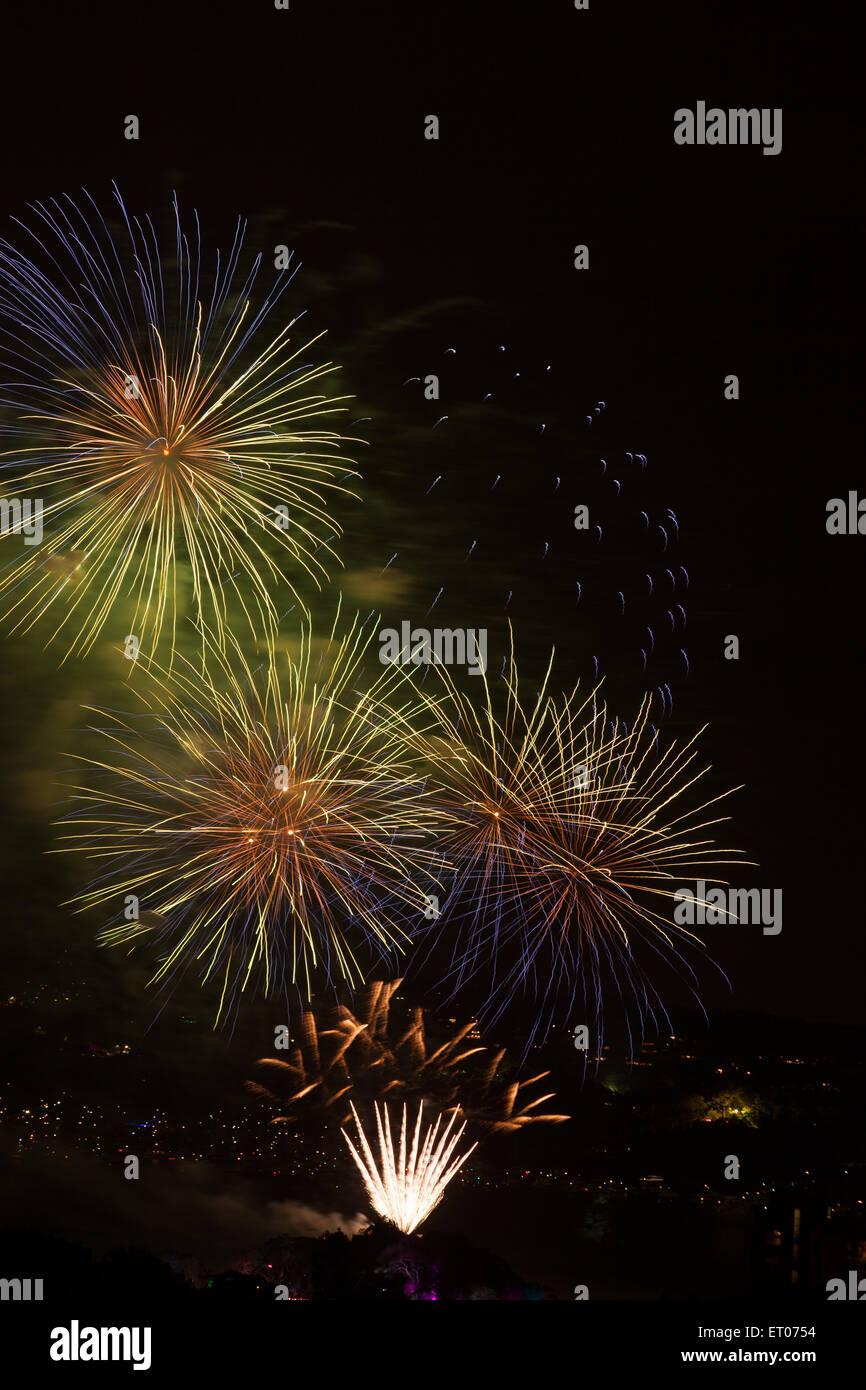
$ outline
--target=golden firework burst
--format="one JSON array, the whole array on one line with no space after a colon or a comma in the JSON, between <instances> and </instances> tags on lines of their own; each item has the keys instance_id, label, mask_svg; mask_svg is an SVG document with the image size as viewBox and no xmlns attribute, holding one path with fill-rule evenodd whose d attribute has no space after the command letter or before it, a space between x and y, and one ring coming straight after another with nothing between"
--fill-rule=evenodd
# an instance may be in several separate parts
<instances>
[{"instance_id":1,"label":"golden firework burst","mask_svg":"<svg viewBox=\"0 0 866 1390\"><path fill-rule=\"evenodd\" d=\"M61 845L108 866L76 900L77 909L121 907L131 895L136 909L101 932L104 945L131 946L145 936L164 950L154 983L194 967L219 985L218 1021L232 1017L240 995L254 979L266 994L292 988L308 1000L315 986L338 980L356 987L374 965L397 958L425 906L419 881L429 873L432 852L426 845L440 818L381 711L381 701L396 677L388 667L363 691L356 690L370 638L356 618L345 632L338 633L339 613L327 642L316 645L306 624L295 659L269 644L259 667L251 669L237 644L211 653L207 678L180 659L171 673L149 669L141 698L150 710L144 731L132 720L113 714L94 731L106 748L102 756L80 758L90 772L91 784L72 787L75 803Z\"/></svg>"},{"instance_id":2,"label":"golden firework burst","mask_svg":"<svg viewBox=\"0 0 866 1390\"><path fill-rule=\"evenodd\" d=\"M0 574L0 590L13 631L53 618L46 640L62 639L68 655L87 653L104 629L135 635L143 652L155 654L163 637L174 650L178 617L188 615L224 646L231 599L256 635L276 628L275 590L301 598L286 570L297 566L320 584L339 526L327 515L325 494L350 493L344 483L358 471L339 455L340 435L325 425L346 399L321 395L315 384L335 367L305 360L313 341L291 342L296 318L273 331L269 326L294 273L282 271L272 291L255 295L261 255L245 278L238 270L245 228L239 222L231 253L206 275L199 242L191 249L174 202L176 243L171 271L165 269L151 221L131 218L117 194L124 231L114 238L97 207L80 209L69 199L37 206L34 259L6 242L0 243L0 352L9 373L1 394L7 412L0 428L14 443L2 456L10 489L38 501L45 543L18 549Z\"/></svg>"}]
</instances>

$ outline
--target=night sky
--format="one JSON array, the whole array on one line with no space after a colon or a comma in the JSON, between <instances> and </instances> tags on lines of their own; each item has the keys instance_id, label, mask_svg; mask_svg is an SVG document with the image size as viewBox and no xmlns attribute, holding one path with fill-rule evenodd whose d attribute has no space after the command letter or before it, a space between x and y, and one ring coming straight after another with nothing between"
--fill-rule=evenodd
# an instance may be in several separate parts
<instances>
[{"instance_id":1,"label":"night sky","mask_svg":"<svg viewBox=\"0 0 866 1390\"><path fill-rule=\"evenodd\" d=\"M713 788L736 785L727 839L760 867L739 870L738 884L784 889L784 929L774 938L749 925L723 929L710 943L733 988L707 972L704 997L711 1013L736 1008L816 1021L862 1022L863 969L858 587L861 538L826 535L825 502L861 485L862 465L845 417L852 394L856 337L848 302L852 225L843 84L825 87L825 45L810 44L811 11L776 19L752 6L571 6L292 5L212 5L187 14L152 7L129 28L119 12L92 7L7 8L3 46L16 55L0 89L4 141L3 236L29 202L86 187L104 206L115 180L132 208L166 220L172 191L198 213L210 244L224 244L239 213L248 218L251 250L286 242L304 263L290 293L341 368L338 387L357 396L364 502L344 504L341 587L350 603L419 621L440 588L439 622L489 626L498 663L507 590L522 672L539 679L552 644L560 686L591 680L593 653L623 716L643 689L636 633L616 609L617 589L637 596L644 538L630 528L641 504L674 508L680 525L675 558L689 570L686 680L675 645L654 671L675 694L667 730L678 737L704 724ZM118 693L109 640L87 661L65 665L32 635L3 641L5 955L14 974L75 969L101 992L128 967L105 963L88 924L57 905L75 885L72 869L47 858L60 757L74 745L80 703ZM697 102L784 108L783 152L766 158L758 148L679 148L673 141L673 111ZM646 454L650 466L619 505L602 488L597 459L607 453L613 477L627 450ZM572 525L573 506L586 499L605 518L607 538L594 555ZM406 378L441 372L441 402L426 403ZM126 1001L144 1023L154 1011L136 976ZM142 123L138 142L123 139L123 118L132 111ZM740 636L740 661L722 659L726 634ZM741 400L723 399L726 373L739 375ZM575 244L589 246L590 269L573 269ZM423 139L427 114L439 116L440 140ZM589 428L585 418L600 399L606 412Z\"/></svg>"},{"instance_id":2,"label":"night sky","mask_svg":"<svg viewBox=\"0 0 866 1390\"><path fill-rule=\"evenodd\" d=\"M121 5L9 0L0 19L0 240L22 246L28 205L84 190L114 219L113 183L134 215L150 215L170 257L175 193L186 225L199 215L205 262L246 222L244 267L261 252L269 287L275 246L286 244L301 264L283 304L336 370L324 390L352 398L337 428L357 442L358 495L328 504L343 533L323 591L292 573L318 632L330 624L339 594L348 614L381 613L382 625L488 629L490 671L497 676L513 631L522 689L531 703L555 647L550 691L603 687L612 714L631 721L645 692L667 691L662 740L700 738L706 799L727 792L717 839L745 861L719 874L736 887L783 891L783 928L777 936L745 923L705 929L709 959L697 965L702 1014L686 984L660 964L657 982L693 1069L665 1041L627 1073L618 1003L610 999L608 1073L592 1077L560 1030L543 1057L570 1123L511 1137L459 1178L428 1226L429 1242L465 1235L562 1300L588 1268L602 1299L723 1298L752 1285L737 1239L762 1251L773 1200L803 1210L803 1249L833 1226L863 1258L862 1067L864 964L863 535L828 535L827 501L866 491L862 443L852 424L863 333L855 302L861 245L851 49L832 6L680 0L669 3L453 0L309 0ZM229 1031L212 1029L218 991L186 975L165 995L149 987L151 956L99 948L102 914L72 911L88 868L57 849L74 756L92 749L84 707L135 709L119 647L129 629L122 602L85 659L45 643L47 627L11 634L0 593L0 879L4 925L0 1001L1 1106L61 1095L139 1124L194 1118L254 1110L245 1086L286 1014L282 1000L245 997ZM81 1144L62 1166L51 1153L19 1150L0 1126L0 1224L61 1233L101 1254L116 1238L156 1253L191 1250L213 1273L282 1232L303 1238L366 1228L364 1191L337 1137L306 1186L300 1174L320 1142L312 1120L281 1167L236 1168L222 1155L144 1165L144 1182L120 1185L110 1153ZM746 1084L754 1057L763 1128L735 1127L755 1183L730 1224L723 1183L703 1207L730 1131L701 1121L701 1096ZM697 104L783 110L782 151L674 143L674 112ZM440 977L420 969L397 998L430 1007L429 1030L477 1016L477 991L444 1008ZM534 1003L521 1002L484 1038L530 1069ZM576 1189L508 1186L526 1162L526 1176L559 1164ZM646 1167L672 1174L669 1206L646 1199ZM601 1188L619 1167L633 1185L616 1209ZM574 529L577 505L590 507L591 531ZM424 400L421 381L437 374L440 398ZM20 539L0 536L0 568ZM140 139L123 138L128 115L138 116ZM739 378L739 400L724 398L729 374ZM739 638L739 661L723 657L729 636ZM589 268L575 269L575 247L588 247ZM181 655L196 647L182 622ZM290 612L280 638L297 636Z\"/></svg>"}]
</instances>

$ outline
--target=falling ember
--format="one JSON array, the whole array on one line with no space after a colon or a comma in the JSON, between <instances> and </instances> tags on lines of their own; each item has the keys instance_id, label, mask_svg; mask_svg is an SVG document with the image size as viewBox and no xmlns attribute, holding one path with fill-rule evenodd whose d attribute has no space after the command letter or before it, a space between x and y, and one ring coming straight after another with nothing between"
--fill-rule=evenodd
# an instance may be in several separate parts
<instances>
[{"instance_id":1,"label":"falling ember","mask_svg":"<svg viewBox=\"0 0 866 1390\"><path fill-rule=\"evenodd\" d=\"M452 1161L452 1155L466 1127L465 1121L456 1133L451 1133L459 1112L455 1109L444 1129L439 1133L442 1115L422 1134L423 1100L419 1105L410 1151L407 1157L407 1112L404 1104L398 1155L395 1157L387 1106L383 1104L384 1124L378 1105L375 1105L379 1144L379 1165L374 1157L354 1105L352 1110L363 1155L363 1159L344 1129L342 1132L366 1185L372 1204L379 1215L396 1226L403 1234L410 1234L422 1224L439 1203L447 1185L476 1148L476 1144Z\"/></svg>"}]
</instances>

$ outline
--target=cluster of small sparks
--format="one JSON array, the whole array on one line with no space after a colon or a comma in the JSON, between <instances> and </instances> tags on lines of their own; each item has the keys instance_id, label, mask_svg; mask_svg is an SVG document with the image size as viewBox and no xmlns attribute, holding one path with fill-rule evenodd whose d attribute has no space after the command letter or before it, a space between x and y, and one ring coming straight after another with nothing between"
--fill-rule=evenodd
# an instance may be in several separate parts
<instances>
[{"instance_id":1,"label":"cluster of small sparks","mask_svg":"<svg viewBox=\"0 0 866 1390\"><path fill-rule=\"evenodd\" d=\"M458 1112L452 1113L440 1134L441 1115L422 1132L423 1102L419 1106L410 1148L407 1142L407 1108L403 1106L399 1148L395 1154L387 1105L374 1105L378 1135L379 1159L375 1157L355 1108L351 1107L356 1126L360 1153L347 1133L343 1131L349 1150L363 1178L371 1203L378 1214L405 1234L410 1234L422 1224L440 1202L446 1187L476 1148L476 1143L457 1157L452 1157L466 1128L465 1123L454 1131Z\"/></svg>"},{"instance_id":2,"label":"cluster of small sparks","mask_svg":"<svg viewBox=\"0 0 866 1390\"><path fill-rule=\"evenodd\" d=\"M400 395L410 406L416 457L424 472L417 486L433 527L440 527L441 544L453 546L446 559L452 573L483 558L485 547L501 552L497 533L479 531L491 493L519 508L529 475L540 495L547 485L558 514L572 502L585 504L586 523L567 538L553 534L549 514L540 528L527 513L518 538L519 578L556 586L579 609L581 642L575 656L582 670L597 680L600 670L639 658L641 679L654 690L663 713L671 713L677 681L691 672L686 640L689 575L677 556L680 527L675 509L660 505L647 485L649 463L645 453L622 447L605 400L586 401L586 415L575 405L573 372L537 356L534 346L510 339L501 343L485 327L443 349L444 339L427 339L415 350L423 363L438 359L442 393L448 400L448 415L440 415L438 398L418 400L426 378L414 375L401 382ZM488 484L474 492L462 469L453 468L456 443L467 456L495 459ZM520 588L507 588L498 599L505 611L520 597ZM444 585L434 596L431 609L447 594ZM398 551L387 559L386 570L398 559ZM475 583L485 583L483 569Z\"/></svg>"},{"instance_id":3,"label":"cluster of small sparks","mask_svg":"<svg viewBox=\"0 0 866 1390\"><path fill-rule=\"evenodd\" d=\"M540 1108L555 1097L553 1091L530 1098L530 1089L550 1075L547 1070L521 1080L509 1079L506 1048L491 1049L479 1041L476 1022L463 1024L438 1046L429 1041L424 1008L412 1006L403 1022L394 1019L391 1002L402 980L373 981L357 994L353 1010L344 1004L335 1008L331 1027L319 1027L316 1009L303 1011L296 1042L285 1060L266 1056L257 1062L289 1093L280 1095L256 1082L247 1082L247 1088L254 1094L279 1105L286 1113L273 1117L276 1124L290 1124L300 1112L308 1116L314 1108L325 1120L336 1115L341 1125L348 1123L350 1099L382 1100L415 1096L433 1101L441 1111L458 1107L473 1124L492 1134L513 1133L533 1125L563 1123L569 1116L546 1112Z\"/></svg>"},{"instance_id":4,"label":"cluster of small sparks","mask_svg":"<svg viewBox=\"0 0 866 1390\"><path fill-rule=\"evenodd\" d=\"M35 257L0 239L0 362L11 376L0 385L0 404L8 411L0 430L17 443L0 457L9 489L42 500L46 546L21 548L0 574L0 592L11 629L27 631L50 610L55 616L46 640L64 640L67 655L88 652L108 623L115 637L119 620L153 653L164 636L173 652L179 615L184 613L225 641L230 590L254 634L275 630L278 617L272 595L289 561L303 568L317 584L328 577L321 558L341 528L327 515L323 493L348 492L343 483L358 472L335 456L341 436L319 424L344 407L315 390L317 381L335 368L302 361L310 343L291 345L295 319L274 331L269 325L295 270L281 271L274 288L253 301L261 254L246 273L239 269L246 228L239 220L228 256L217 255L213 275L204 269L198 218L191 244L174 201L175 236L170 270L150 218L132 218L115 189L122 230L116 237L90 196L81 208L68 197L34 206L36 229L22 225Z\"/></svg>"}]
</instances>

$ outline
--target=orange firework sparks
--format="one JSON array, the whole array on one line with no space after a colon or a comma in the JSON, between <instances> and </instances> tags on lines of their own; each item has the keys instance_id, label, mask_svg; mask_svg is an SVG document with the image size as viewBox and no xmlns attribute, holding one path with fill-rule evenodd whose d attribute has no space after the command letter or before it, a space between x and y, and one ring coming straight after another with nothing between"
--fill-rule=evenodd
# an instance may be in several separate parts
<instances>
[{"instance_id":1,"label":"orange firework sparks","mask_svg":"<svg viewBox=\"0 0 866 1390\"><path fill-rule=\"evenodd\" d=\"M460 1026L442 1042L431 1042L423 1008L411 1007L397 1020L391 1005L402 980L374 981L361 990L353 1010L344 1005L335 1008L332 1026L319 1028L316 1009L303 1013L298 1039L286 1060L262 1057L257 1064L267 1069L275 1085L281 1081L289 1093L281 1095L255 1082L246 1082L249 1091L281 1106L286 1113L274 1117L274 1123L289 1123L298 1115L316 1106L326 1119L335 1114L342 1125L349 1121L349 1099L418 1096L432 1098L440 1110L459 1108L468 1119L491 1133L511 1133L532 1125L562 1123L570 1117L540 1110L555 1094L551 1092L532 1096L530 1089L550 1075L546 1070L524 1079L514 1079L505 1048L491 1049L480 1041L474 1020Z\"/></svg>"}]
</instances>

